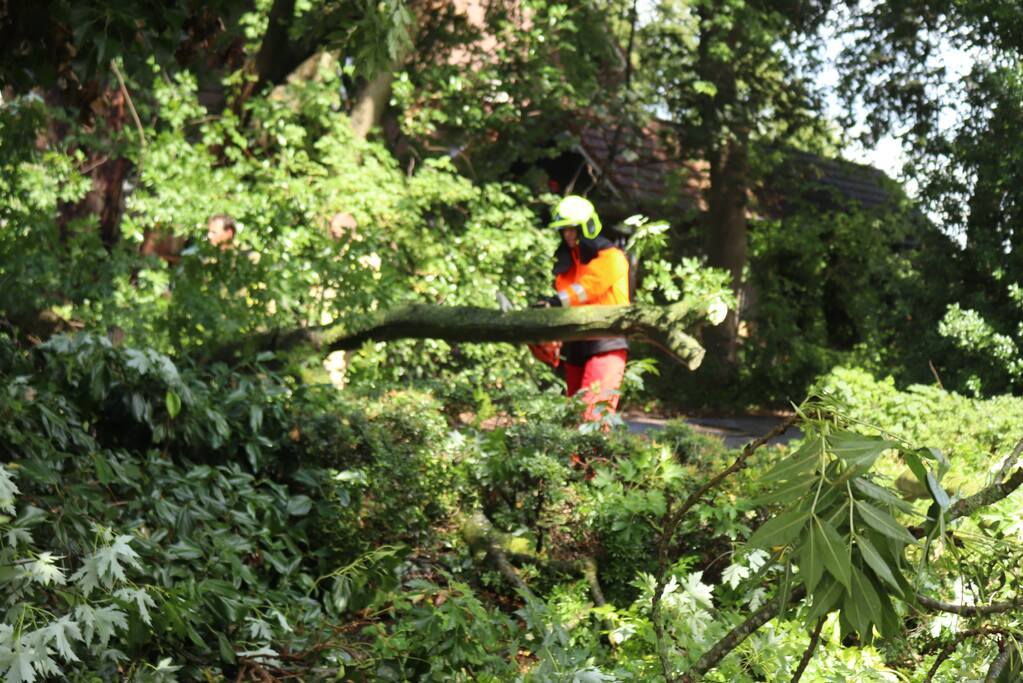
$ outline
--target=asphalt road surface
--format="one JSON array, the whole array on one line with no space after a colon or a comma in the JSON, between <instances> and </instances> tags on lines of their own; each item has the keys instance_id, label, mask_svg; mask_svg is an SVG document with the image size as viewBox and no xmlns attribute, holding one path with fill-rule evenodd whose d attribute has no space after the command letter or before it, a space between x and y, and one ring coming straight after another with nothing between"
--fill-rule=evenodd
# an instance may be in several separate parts
<instances>
[{"instance_id":1,"label":"asphalt road surface","mask_svg":"<svg viewBox=\"0 0 1023 683\"><path fill-rule=\"evenodd\" d=\"M729 418L697 417L684 419L698 433L720 438L728 448L741 448L751 441L767 433L784 419L780 417L768 416L741 416ZM651 417L638 417L625 420L633 433L641 433L662 428L667 420ZM768 444L784 444L795 439L802 438L803 434L798 428L792 427L780 436L770 440Z\"/></svg>"}]
</instances>

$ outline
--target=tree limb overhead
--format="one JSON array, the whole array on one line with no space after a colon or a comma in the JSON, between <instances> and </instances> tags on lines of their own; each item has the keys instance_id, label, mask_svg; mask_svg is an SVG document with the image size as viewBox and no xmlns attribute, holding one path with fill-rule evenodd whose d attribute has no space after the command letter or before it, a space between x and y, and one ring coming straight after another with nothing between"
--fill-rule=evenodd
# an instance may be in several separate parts
<instances>
[{"instance_id":1,"label":"tree limb overhead","mask_svg":"<svg viewBox=\"0 0 1023 683\"><path fill-rule=\"evenodd\" d=\"M704 311L687 304L680 303L668 306L635 305L627 306L589 306L566 308L529 309L505 312L495 309L466 306L449 307L425 304L411 304L376 314L355 330L340 326L314 327L261 333L239 343L223 347L213 354L214 359L226 360L243 350L281 350L308 343L324 351L351 350L368 341L389 341L406 338L425 339L429 338L457 342L518 342L569 341L614 336L623 336L653 345L694 371L700 366L705 353L703 347L685 331L699 321Z\"/></svg>"}]
</instances>

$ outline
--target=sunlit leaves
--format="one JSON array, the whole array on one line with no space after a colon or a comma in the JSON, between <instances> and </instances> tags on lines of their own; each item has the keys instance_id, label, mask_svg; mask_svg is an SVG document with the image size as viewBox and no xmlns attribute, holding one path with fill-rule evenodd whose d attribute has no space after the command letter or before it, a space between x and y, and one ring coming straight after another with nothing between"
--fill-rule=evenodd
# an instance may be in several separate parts
<instances>
[{"instance_id":1,"label":"sunlit leaves","mask_svg":"<svg viewBox=\"0 0 1023 683\"><path fill-rule=\"evenodd\" d=\"M63 571L60 567L55 564L59 557L48 551L40 553L33 561L26 563L23 570L25 576L38 583L44 586L53 585L65 585L66 581Z\"/></svg>"},{"instance_id":2,"label":"sunlit leaves","mask_svg":"<svg viewBox=\"0 0 1023 683\"><path fill-rule=\"evenodd\" d=\"M12 515L15 514L14 500L19 491L18 486L14 483L12 474L7 467L0 465L0 510Z\"/></svg>"}]
</instances>

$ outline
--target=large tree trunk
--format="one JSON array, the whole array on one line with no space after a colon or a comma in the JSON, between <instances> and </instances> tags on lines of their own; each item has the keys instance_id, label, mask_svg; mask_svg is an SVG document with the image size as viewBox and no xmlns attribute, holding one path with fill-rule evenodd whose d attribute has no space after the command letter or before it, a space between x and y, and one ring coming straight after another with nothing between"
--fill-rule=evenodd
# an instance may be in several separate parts
<instances>
[{"instance_id":1,"label":"large tree trunk","mask_svg":"<svg viewBox=\"0 0 1023 683\"><path fill-rule=\"evenodd\" d=\"M708 194L709 211L707 215L709 230L707 249L709 266L727 270L731 275L731 283L739 304L735 310L730 309L723 324L713 329L707 339L715 355L730 363L735 362L739 319L739 311L742 307L743 284L742 277L747 255L747 214L749 163L748 154L748 142L744 134L742 138L731 138L711 160L711 182Z\"/></svg>"},{"instance_id":2,"label":"large tree trunk","mask_svg":"<svg viewBox=\"0 0 1023 683\"><path fill-rule=\"evenodd\" d=\"M350 115L352 129L356 138L365 139L375 126L379 124L389 101L393 79L393 70L388 69L377 74L366 83L357 97Z\"/></svg>"},{"instance_id":3,"label":"large tree trunk","mask_svg":"<svg viewBox=\"0 0 1023 683\"><path fill-rule=\"evenodd\" d=\"M395 71L402 69L414 51L417 32L417 26L420 21L419 17L423 11L432 11L428 8L409 2L410 7L416 14L416 23L409 28L409 42L399 49L390 64L368 78L356 95L350 114L351 127L356 138L364 140L381 121L389 103Z\"/></svg>"},{"instance_id":4,"label":"large tree trunk","mask_svg":"<svg viewBox=\"0 0 1023 683\"><path fill-rule=\"evenodd\" d=\"M354 349L369 340L386 341L407 338L431 338L457 342L520 342L564 341L614 336L623 336L652 344L692 370L698 368L704 356L704 349L686 330L697 325L706 313L705 305L693 306L680 303L669 306L588 306L571 308L535 309L508 312L474 307L445 307L422 304L413 304L375 315L363 327L353 330L337 326L306 328L263 333L222 347L212 354L213 360L231 360L237 355L310 344L325 352Z\"/></svg>"},{"instance_id":5,"label":"large tree trunk","mask_svg":"<svg viewBox=\"0 0 1023 683\"><path fill-rule=\"evenodd\" d=\"M124 210L124 193L125 183L133 165L127 158L113 157L110 148L115 148L111 142L106 149L82 149L87 159L87 175L91 178L92 188L83 198L75 202L58 202L58 223L62 239L68 239L73 221L96 216L102 243L109 251L120 239L120 223ZM122 131L128 118L126 97L123 90L107 89L90 102L85 125L89 125L107 134L108 139L115 137ZM53 123L50 130L50 138L56 144L68 134L69 126L64 123ZM59 98L57 103L64 104Z\"/></svg>"}]
</instances>

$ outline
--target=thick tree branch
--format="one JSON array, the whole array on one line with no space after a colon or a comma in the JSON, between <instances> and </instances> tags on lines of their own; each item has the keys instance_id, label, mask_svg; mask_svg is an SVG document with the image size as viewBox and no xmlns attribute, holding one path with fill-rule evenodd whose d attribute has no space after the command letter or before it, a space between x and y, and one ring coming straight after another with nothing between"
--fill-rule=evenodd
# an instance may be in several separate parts
<instances>
[{"instance_id":1,"label":"thick tree branch","mask_svg":"<svg viewBox=\"0 0 1023 683\"><path fill-rule=\"evenodd\" d=\"M1015 650L1014 646L1011 642L1003 641L1000 645L1001 649L999 653L992 662L983 683L996 683L1011 660Z\"/></svg>"},{"instance_id":2,"label":"thick tree branch","mask_svg":"<svg viewBox=\"0 0 1023 683\"><path fill-rule=\"evenodd\" d=\"M340 326L300 328L286 331L265 332L222 347L211 354L213 360L230 360L239 352L262 350L280 350L308 344L325 351L348 350L356 348L366 341L388 341L406 338L430 338L458 342L518 342L563 341L615 336L624 336L652 344L693 370L699 367L704 355L703 347L683 330L696 324L703 313L702 309L679 303L669 306L588 306L568 308L533 309L507 312L468 306L447 307L422 304L412 304L372 316L360 329L347 330Z\"/></svg>"},{"instance_id":3,"label":"thick tree branch","mask_svg":"<svg viewBox=\"0 0 1023 683\"><path fill-rule=\"evenodd\" d=\"M1001 472L997 481L974 494L958 501L950 507L946 519L950 521L971 514L981 508L988 506L1009 496L1023 484L1023 467L1019 467L1006 478L1002 479ZM1021 441L1003 467L1003 471L1009 469L1008 465L1016 460L1023 445L1023 441Z\"/></svg>"},{"instance_id":4,"label":"thick tree branch","mask_svg":"<svg viewBox=\"0 0 1023 683\"><path fill-rule=\"evenodd\" d=\"M957 614L961 616L974 617L1008 612L1023 606L1023 602L1019 599L1003 602L984 605L976 605L956 604L939 601L919 593L916 597L919 604L924 607L933 610Z\"/></svg>"},{"instance_id":5,"label":"thick tree branch","mask_svg":"<svg viewBox=\"0 0 1023 683\"><path fill-rule=\"evenodd\" d=\"M529 599L535 599L535 595L520 577L516 569L509 561L504 551L494 539L492 525L482 512L477 511L471 515L462 519L460 525L461 534L473 551L484 553L486 558L501 574L507 581Z\"/></svg>"}]
</instances>

